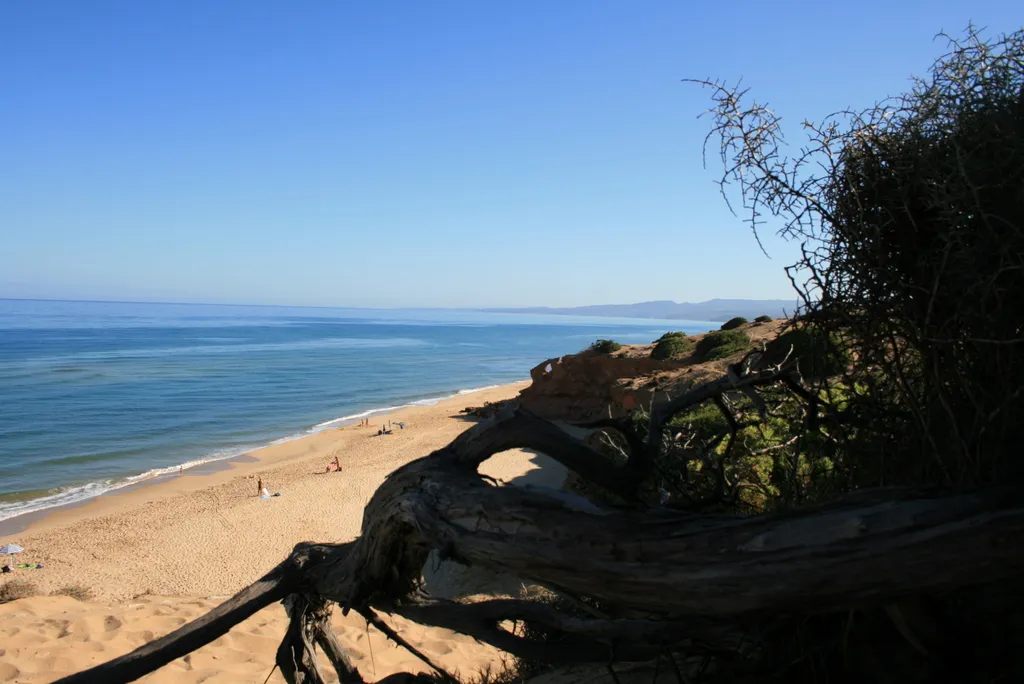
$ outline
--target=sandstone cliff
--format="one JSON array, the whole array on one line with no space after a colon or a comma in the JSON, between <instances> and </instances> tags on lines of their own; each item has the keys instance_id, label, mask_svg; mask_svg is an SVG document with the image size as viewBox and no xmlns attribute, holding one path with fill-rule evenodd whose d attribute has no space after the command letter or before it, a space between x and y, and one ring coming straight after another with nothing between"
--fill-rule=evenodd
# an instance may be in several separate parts
<instances>
[{"instance_id":1,"label":"sandstone cliff","mask_svg":"<svg viewBox=\"0 0 1024 684\"><path fill-rule=\"evenodd\" d=\"M685 391L695 384L720 374L726 365L742 355L707 363L696 363L691 357L661 361L650 358L653 345L629 345L612 354L604 354L589 350L544 361L531 370L532 384L522 392L519 398L521 405L528 410L548 419L578 422L607 417L620 417L639 407L649 408L652 402L659 402ZM782 320L763 324L749 324L742 326L755 346L775 337L782 325ZM694 335L693 340L698 340L704 335Z\"/></svg>"}]
</instances>

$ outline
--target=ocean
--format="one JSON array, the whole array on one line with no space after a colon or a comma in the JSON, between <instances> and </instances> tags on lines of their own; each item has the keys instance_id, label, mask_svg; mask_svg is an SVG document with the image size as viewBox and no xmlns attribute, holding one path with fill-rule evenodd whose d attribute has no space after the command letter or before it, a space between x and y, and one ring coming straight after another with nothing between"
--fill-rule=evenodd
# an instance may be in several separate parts
<instances>
[{"instance_id":1,"label":"ocean","mask_svg":"<svg viewBox=\"0 0 1024 684\"><path fill-rule=\"evenodd\" d=\"M488 313L452 310L378 310L287 307L12 300L0 300L0 521L43 509L70 504L172 472L238 456L255 449L403 406L433 403L448 396L529 378L529 370L545 359L579 351L600 337L627 343L648 343L670 329L696 333L719 327L717 323Z\"/></svg>"}]
</instances>

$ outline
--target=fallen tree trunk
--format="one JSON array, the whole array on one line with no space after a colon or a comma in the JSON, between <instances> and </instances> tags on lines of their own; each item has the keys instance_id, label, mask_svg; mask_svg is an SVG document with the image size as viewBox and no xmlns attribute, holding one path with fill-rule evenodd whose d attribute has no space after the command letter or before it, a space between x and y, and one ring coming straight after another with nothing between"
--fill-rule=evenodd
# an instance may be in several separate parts
<instances>
[{"instance_id":1,"label":"fallen tree trunk","mask_svg":"<svg viewBox=\"0 0 1024 684\"><path fill-rule=\"evenodd\" d=\"M476 472L479 465L492 455L514 447L540 450L592 481L633 501L653 459L651 451L633 455L619 468L555 426L513 407L461 434L451 445L394 471L366 505L361 537L344 545L301 544L278 568L204 617L125 656L60 681L129 682L209 642L258 609L289 596L292 623L277 657L289 682L320 682L313 645L324 647L344 683L362 681L329 630L323 613L302 608L332 600L373 620L374 609L396 613L414 621L460 631L519 657L555 663L647 659L690 640L725 643L736 634L735 625L768 613L820 611L870 601L885 601L1019 577L1024 571L1024 492L1009 488L957 494L890 490L865 492L833 504L778 516L696 515L656 509L604 509L574 495L556 491L493 486ZM473 604L434 600L419 593L422 568L434 548L445 558L513 574L571 596L585 596L602 606L602 615L573 616L553 606L514 599L497 599ZM731 378L672 402L676 409L726 392L780 380L778 372ZM505 620L522 620L554 630L565 636L554 643L533 640L500 627ZM664 409L653 416L651 429L658 432L671 412ZM436 669L427 654L417 654Z\"/></svg>"}]
</instances>

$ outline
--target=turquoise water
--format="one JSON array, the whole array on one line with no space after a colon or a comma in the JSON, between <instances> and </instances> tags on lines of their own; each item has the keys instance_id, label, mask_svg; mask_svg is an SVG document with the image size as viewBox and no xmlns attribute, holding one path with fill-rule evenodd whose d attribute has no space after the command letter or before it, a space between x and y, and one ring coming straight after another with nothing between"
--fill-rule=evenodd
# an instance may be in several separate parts
<instances>
[{"instance_id":1,"label":"turquoise water","mask_svg":"<svg viewBox=\"0 0 1024 684\"><path fill-rule=\"evenodd\" d=\"M719 326L715 323L479 313L470 311L384 310L0 300L0 520L44 508L67 504L166 473L241 454L276 441L290 439L378 411L406 405L431 403L460 392L524 379L544 359L578 351L597 338L612 338L625 343L648 343L670 328L699 333Z\"/></svg>"}]
</instances>

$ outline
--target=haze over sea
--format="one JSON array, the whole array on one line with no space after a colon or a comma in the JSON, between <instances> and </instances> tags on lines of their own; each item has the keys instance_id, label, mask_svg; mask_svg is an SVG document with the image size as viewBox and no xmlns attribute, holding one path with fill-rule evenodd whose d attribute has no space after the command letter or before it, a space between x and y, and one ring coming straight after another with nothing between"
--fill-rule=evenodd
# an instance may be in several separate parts
<instances>
[{"instance_id":1,"label":"haze over sea","mask_svg":"<svg viewBox=\"0 0 1024 684\"><path fill-rule=\"evenodd\" d=\"M19 300L0 300L0 521L27 512L70 503L184 468L237 456L275 441L290 439L394 407L428 403L453 394L528 378L529 370L544 359L580 351L597 338L612 338L624 343L648 343L669 329L700 332L717 327L716 323L488 313L448 310L391 310Z\"/></svg>"}]
</instances>

